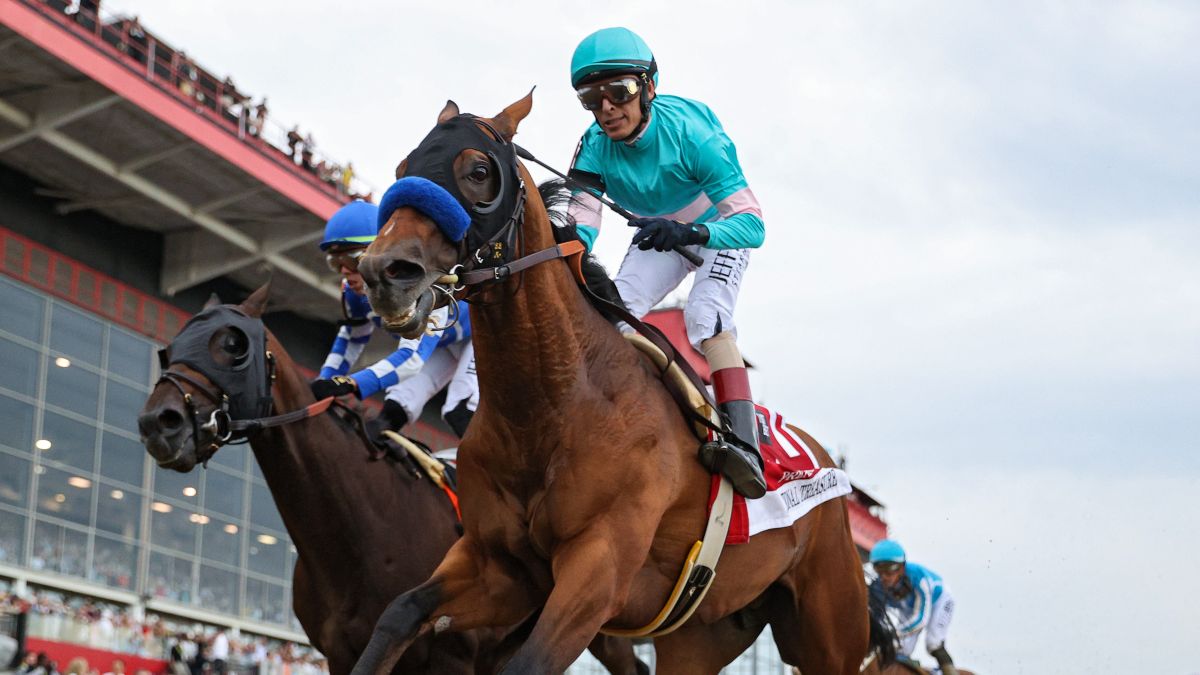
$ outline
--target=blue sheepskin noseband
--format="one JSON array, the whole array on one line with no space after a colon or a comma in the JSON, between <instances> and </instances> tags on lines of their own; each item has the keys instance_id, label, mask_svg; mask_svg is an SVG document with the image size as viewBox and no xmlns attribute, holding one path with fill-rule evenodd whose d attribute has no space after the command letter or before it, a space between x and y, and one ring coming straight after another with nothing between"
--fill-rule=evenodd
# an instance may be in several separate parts
<instances>
[{"instance_id":1,"label":"blue sheepskin noseband","mask_svg":"<svg viewBox=\"0 0 1200 675\"><path fill-rule=\"evenodd\" d=\"M416 209L431 219L450 240L456 243L462 241L471 224L471 218L459 201L440 185L426 178L414 176L406 176L396 181L383 195L378 212L378 224L381 229L397 208L408 206Z\"/></svg>"}]
</instances>

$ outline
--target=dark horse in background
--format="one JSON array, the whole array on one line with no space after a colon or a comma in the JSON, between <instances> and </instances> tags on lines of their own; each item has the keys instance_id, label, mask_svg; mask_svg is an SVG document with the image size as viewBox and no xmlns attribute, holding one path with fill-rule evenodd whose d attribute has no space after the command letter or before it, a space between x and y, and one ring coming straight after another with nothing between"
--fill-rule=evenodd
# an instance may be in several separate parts
<instances>
[{"instance_id":1,"label":"dark horse in background","mask_svg":"<svg viewBox=\"0 0 1200 675\"><path fill-rule=\"evenodd\" d=\"M420 479L391 461L368 461L372 449L351 424L327 412L285 425L261 429L249 442L287 529L299 553L293 577L293 608L312 644L328 658L332 674L347 674L367 643L376 620L390 599L428 578L451 545L458 539L457 517L448 497L428 479ZM179 375L174 381L159 379L138 420L144 446L161 467L186 473L213 455L219 443L216 429L193 423L209 419L216 408L212 395L234 398L254 389L255 382L243 382L240 390L220 391L205 373L176 362L168 370ZM190 330L206 330L191 341L207 351L215 368L235 367L258 356L253 350L267 350L275 360L273 385L261 385L275 412L297 411L315 403L307 382L276 338L262 326L260 318L267 303L268 288L264 285L239 306L209 305L182 330L174 345ZM492 671L499 633L479 632L424 638L396 667L397 672L467 673ZM636 658L628 640L598 640L591 651L614 673L631 674L647 670ZM196 322L223 312L232 319ZM247 333L264 334L255 345ZM195 408L190 411L185 392Z\"/></svg>"},{"instance_id":2,"label":"dark horse in background","mask_svg":"<svg viewBox=\"0 0 1200 675\"><path fill-rule=\"evenodd\" d=\"M510 242L503 268L481 270L497 283L479 287L470 309L481 394L478 411L460 445L458 460L465 533L429 580L400 597L387 608L355 672L385 672L423 636L488 626L519 627L529 635L505 666L504 673L561 673L601 630L641 629L660 613L692 546L703 534L712 477L697 460L697 437L651 365L586 301L566 263L552 259L506 277L517 256L555 253L556 241L546 208L527 171L517 161L510 141L533 105L531 94L490 119L463 115L449 102L431 133L397 171L420 165L442 173L438 185L477 207L464 245L453 242L422 211L403 205L392 213L360 263L373 308L393 330L407 335L424 329L434 285L444 283L457 264L470 267ZM658 674L714 674L744 651L769 623L782 658L810 675L857 674L868 651L869 620L861 567L851 539L844 497L822 503L790 527L769 530L723 552L711 590L690 620L676 631L655 639ZM798 431L824 467L835 464L811 437Z\"/></svg>"}]
</instances>

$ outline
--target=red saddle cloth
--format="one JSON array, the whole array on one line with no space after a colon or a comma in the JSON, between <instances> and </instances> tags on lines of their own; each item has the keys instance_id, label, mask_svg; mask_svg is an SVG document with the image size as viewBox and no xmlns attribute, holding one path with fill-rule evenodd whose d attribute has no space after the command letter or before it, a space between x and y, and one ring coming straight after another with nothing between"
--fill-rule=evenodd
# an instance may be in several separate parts
<instances>
[{"instance_id":1,"label":"red saddle cloth","mask_svg":"<svg viewBox=\"0 0 1200 675\"><path fill-rule=\"evenodd\" d=\"M764 460L764 475L768 491L762 498L748 501L740 495L734 495L730 527L726 540L727 545L747 543L752 535L770 529L789 526L817 506L851 491L849 478L842 470L835 467L820 467L815 454L804 439L787 426L782 416L762 406L756 406L760 451ZM720 475L714 475L709 496L710 507L715 498L720 481Z\"/></svg>"}]
</instances>

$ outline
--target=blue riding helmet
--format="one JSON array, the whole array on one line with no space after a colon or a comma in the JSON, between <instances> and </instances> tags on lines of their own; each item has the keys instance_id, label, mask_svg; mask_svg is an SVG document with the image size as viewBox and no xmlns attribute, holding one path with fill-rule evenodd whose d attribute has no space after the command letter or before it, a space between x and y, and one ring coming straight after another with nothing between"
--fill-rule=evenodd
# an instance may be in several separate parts
<instances>
[{"instance_id":1,"label":"blue riding helmet","mask_svg":"<svg viewBox=\"0 0 1200 675\"><path fill-rule=\"evenodd\" d=\"M906 555L904 550L898 542L888 539L884 539L877 542L871 550L869 557L869 563L887 562L906 563Z\"/></svg>"},{"instance_id":2,"label":"blue riding helmet","mask_svg":"<svg viewBox=\"0 0 1200 675\"><path fill-rule=\"evenodd\" d=\"M652 78L657 87L658 81L657 65L653 54L645 41L631 30L621 27L613 27L599 30L585 37L575 49L571 62L571 82L574 89L586 81L597 77L629 73L642 75Z\"/></svg>"},{"instance_id":3,"label":"blue riding helmet","mask_svg":"<svg viewBox=\"0 0 1200 675\"><path fill-rule=\"evenodd\" d=\"M376 238L378 231L377 221L378 207L374 204L360 200L356 200L340 208L329 220L326 225L323 239L319 245L320 249L324 251L335 245L346 246L367 246Z\"/></svg>"}]
</instances>

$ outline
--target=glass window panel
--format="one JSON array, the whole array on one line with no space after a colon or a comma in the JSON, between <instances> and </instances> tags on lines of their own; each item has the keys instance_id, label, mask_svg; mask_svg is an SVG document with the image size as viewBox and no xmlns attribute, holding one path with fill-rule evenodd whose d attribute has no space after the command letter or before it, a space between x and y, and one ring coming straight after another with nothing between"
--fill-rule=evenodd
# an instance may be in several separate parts
<instances>
[{"instance_id":1,"label":"glass window panel","mask_svg":"<svg viewBox=\"0 0 1200 675\"><path fill-rule=\"evenodd\" d=\"M257 461L257 458L251 454L250 466L251 468L251 475L260 481L265 482L265 478Z\"/></svg>"},{"instance_id":2,"label":"glass window panel","mask_svg":"<svg viewBox=\"0 0 1200 675\"><path fill-rule=\"evenodd\" d=\"M246 587L246 596L242 616L253 620L286 625L288 617L285 613L284 592L284 586L253 578L247 578Z\"/></svg>"},{"instance_id":3,"label":"glass window panel","mask_svg":"<svg viewBox=\"0 0 1200 675\"><path fill-rule=\"evenodd\" d=\"M10 390L32 397L37 397L38 361L38 353L34 350L17 344L9 340L0 338L0 361L4 366L4 376L0 380L0 385Z\"/></svg>"},{"instance_id":4,"label":"glass window panel","mask_svg":"<svg viewBox=\"0 0 1200 675\"><path fill-rule=\"evenodd\" d=\"M193 562L185 559L159 552L153 551L150 557L146 591L153 596L190 604L192 600L192 588Z\"/></svg>"},{"instance_id":5,"label":"glass window panel","mask_svg":"<svg viewBox=\"0 0 1200 675\"><path fill-rule=\"evenodd\" d=\"M245 460L247 453L247 445L235 445L233 446L225 446L219 449L213 456L210 462L231 468L241 472L245 472Z\"/></svg>"},{"instance_id":6,"label":"glass window panel","mask_svg":"<svg viewBox=\"0 0 1200 675\"><path fill-rule=\"evenodd\" d=\"M100 459L100 473L105 477L123 481L132 485L141 487L143 480L143 476L148 455L140 442L109 432L104 432L102 436L102 443Z\"/></svg>"},{"instance_id":7,"label":"glass window panel","mask_svg":"<svg viewBox=\"0 0 1200 675\"><path fill-rule=\"evenodd\" d=\"M234 572L203 564L200 566L199 591L200 605L206 609L232 614L236 611L238 591L238 575Z\"/></svg>"},{"instance_id":8,"label":"glass window panel","mask_svg":"<svg viewBox=\"0 0 1200 675\"><path fill-rule=\"evenodd\" d=\"M251 493L251 520L254 525L273 529L282 532L284 528L282 520L272 498L269 489L264 485L253 483Z\"/></svg>"},{"instance_id":9,"label":"glass window panel","mask_svg":"<svg viewBox=\"0 0 1200 675\"><path fill-rule=\"evenodd\" d=\"M45 303L44 299L36 294L5 281L0 281L0 329L36 342L41 342Z\"/></svg>"},{"instance_id":10,"label":"glass window panel","mask_svg":"<svg viewBox=\"0 0 1200 675\"><path fill-rule=\"evenodd\" d=\"M90 523L92 495L95 487L91 479L79 474L43 466L38 479L37 496L37 509L39 513L86 526Z\"/></svg>"},{"instance_id":11,"label":"glass window panel","mask_svg":"<svg viewBox=\"0 0 1200 675\"><path fill-rule=\"evenodd\" d=\"M208 521L202 525L202 555L205 559L228 564L234 566L241 566L241 544L243 536L243 531L238 525L231 521L210 516Z\"/></svg>"},{"instance_id":12,"label":"glass window panel","mask_svg":"<svg viewBox=\"0 0 1200 675\"><path fill-rule=\"evenodd\" d=\"M47 381L45 399L48 403L94 419L97 416L100 380L100 375L84 369L73 363L67 367L59 367L55 362L55 358L50 358L47 373Z\"/></svg>"},{"instance_id":13,"label":"glass window panel","mask_svg":"<svg viewBox=\"0 0 1200 675\"><path fill-rule=\"evenodd\" d=\"M196 524L192 522L195 512L189 508L160 501L154 501L151 506L151 540L155 545L188 554L194 554L195 548Z\"/></svg>"},{"instance_id":14,"label":"glass window panel","mask_svg":"<svg viewBox=\"0 0 1200 675\"><path fill-rule=\"evenodd\" d=\"M147 400L149 392L144 389L135 388L107 379L106 386L104 420L106 424L133 433L138 433L137 418Z\"/></svg>"},{"instance_id":15,"label":"glass window panel","mask_svg":"<svg viewBox=\"0 0 1200 675\"><path fill-rule=\"evenodd\" d=\"M139 491L101 482L99 486L95 526L99 530L133 539L139 537L140 527L140 516L142 508L143 498Z\"/></svg>"},{"instance_id":16,"label":"glass window panel","mask_svg":"<svg viewBox=\"0 0 1200 675\"><path fill-rule=\"evenodd\" d=\"M133 576L136 570L136 546L132 543L111 539L98 533L94 538L93 561L89 576L91 580L116 588L130 590L135 588Z\"/></svg>"},{"instance_id":17,"label":"glass window panel","mask_svg":"<svg viewBox=\"0 0 1200 675\"><path fill-rule=\"evenodd\" d=\"M96 431L94 427L46 410L43 420L43 430L41 438L50 441L50 448L40 450L40 456L45 459L65 463L89 472L94 470Z\"/></svg>"},{"instance_id":18,"label":"glass window panel","mask_svg":"<svg viewBox=\"0 0 1200 675\"><path fill-rule=\"evenodd\" d=\"M241 520L244 495L245 479L234 476L218 469L212 469L205 472L205 511L220 513Z\"/></svg>"},{"instance_id":19,"label":"glass window panel","mask_svg":"<svg viewBox=\"0 0 1200 675\"><path fill-rule=\"evenodd\" d=\"M33 547L30 563L32 568L39 571L48 571L81 577L85 575L87 551L87 536L85 532L61 525L51 523L38 519L35 525Z\"/></svg>"},{"instance_id":20,"label":"glass window panel","mask_svg":"<svg viewBox=\"0 0 1200 675\"><path fill-rule=\"evenodd\" d=\"M284 537L252 528L249 533L248 550L248 569L280 579L285 578L285 548L289 543Z\"/></svg>"},{"instance_id":21,"label":"glass window panel","mask_svg":"<svg viewBox=\"0 0 1200 675\"><path fill-rule=\"evenodd\" d=\"M156 468L153 472L155 494L196 507L200 504L199 496L202 483L202 472L194 471L187 473L181 473L170 469Z\"/></svg>"},{"instance_id":22,"label":"glass window panel","mask_svg":"<svg viewBox=\"0 0 1200 675\"><path fill-rule=\"evenodd\" d=\"M50 348L98 367L101 362L103 323L58 303L54 303L52 312Z\"/></svg>"},{"instance_id":23,"label":"glass window panel","mask_svg":"<svg viewBox=\"0 0 1200 675\"><path fill-rule=\"evenodd\" d=\"M0 443L14 449L25 452L33 452L33 435L35 408L31 405L0 394L0 418L3 422L0 426Z\"/></svg>"},{"instance_id":24,"label":"glass window panel","mask_svg":"<svg viewBox=\"0 0 1200 675\"><path fill-rule=\"evenodd\" d=\"M26 507L30 472L30 463L28 459L0 451L0 503L22 508Z\"/></svg>"},{"instance_id":25,"label":"glass window panel","mask_svg":"<svg viewBox=\"0 0 1200 675\"><path fill-rule=\"evenodd\" d=\"M110 327L107 370L136 382L148 384L150 379L152 344L146 340L126 333L114 327Z\"/></svg>"},{"instance_id":26,"label":"glass window panel","mask_svg":"<svg viewBox=\"0 0 1200 675\"><path fill-rule=\"evenodd\" d=\"M12 565L24 565L23 551L25 535L25 516L0 509L0 561Z\"/></svg>"}]
</instances>

